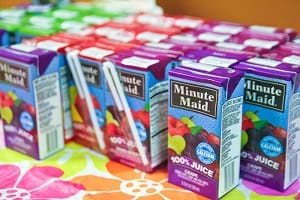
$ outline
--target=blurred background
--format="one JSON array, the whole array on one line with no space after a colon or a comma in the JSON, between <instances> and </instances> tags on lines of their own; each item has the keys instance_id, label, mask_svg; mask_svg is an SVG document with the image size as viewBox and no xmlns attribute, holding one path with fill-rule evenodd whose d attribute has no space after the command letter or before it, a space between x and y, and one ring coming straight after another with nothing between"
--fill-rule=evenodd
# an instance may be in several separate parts
<instances>
[{"instance_id":1,"label":"blurred background","mask_svg":"<svg viewBox=\"0 0 300 200\"><path fill-rule=\"evenodd\" d=\"M157 0L157 3L164 9L166 13L175 14L186 14L211 19L238 22L244 24L256 24L267 25L285 28L286 27L290 27L295 29L300 32L300 16L299 12L300 6L300 0L226 0L177 0ZM22 3L29 3L29 0L0 0L0 8L7 7ZM54 2L54 0L50 0L50 2ZM139 0L143 2L147 0ZM39 0L43 2L44 0Z\"/></svg>"}]
</instances>

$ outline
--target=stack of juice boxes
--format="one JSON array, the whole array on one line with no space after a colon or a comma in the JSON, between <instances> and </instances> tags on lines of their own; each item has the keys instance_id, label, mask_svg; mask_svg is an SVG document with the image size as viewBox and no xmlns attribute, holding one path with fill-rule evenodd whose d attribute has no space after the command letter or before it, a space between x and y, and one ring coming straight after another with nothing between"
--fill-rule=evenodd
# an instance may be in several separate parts
<instances>
[{"instance_id":1,"label":"stack of juice boxes","mask_svg":"<svg viewBox=\"0 0 300 200\"><path fill-rule=\"evenodd\" d=\"M234 23L210 21L188 16L157 15L142 13L120 18L121 13L111 13L104 10L98 10L89 4L75 4L59 9L53 9L42 14L25 17L26 26L19 28L18 38L28 38L39 35L43 36L25 40L23 44L0 49L0 58L1 114L4 125L4 135L7 146L36 158L42 159L61 149L65 141L74 140L83 145L102 153L119 162L146 172L151 172L168 159L169 182L185 188L211 199L218 199L238 185L240 177L280 191L287 189L300 176L300 129L299 104L300 90L300 48L295 30L258 26L246 26ZM53 120L53 112L47 112L56 109L57 120ZM3 28L0 21L0 28L5 29L4 36L12 31ZM55 33L60 30L66 32Z\"/></svg>"}]
</instances>

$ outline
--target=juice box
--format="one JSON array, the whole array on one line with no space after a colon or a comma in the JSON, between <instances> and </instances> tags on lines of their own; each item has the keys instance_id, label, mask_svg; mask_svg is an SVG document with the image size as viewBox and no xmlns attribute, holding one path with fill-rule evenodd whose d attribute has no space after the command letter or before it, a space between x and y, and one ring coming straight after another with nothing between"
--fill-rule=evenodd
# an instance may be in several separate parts
<instances>
[{"instance_id":1,"label":"juice box","mask_svg":"<svg viewBox=\"0 0 300 200\"><path fill-rule=\"evenodd\" d=\"M276 190L283 191L289 187L299 176L300 172L299 161L300 144L299 119L299 99L300 95L299 78L300 66L293 65L269 59L259 58L250 58L247 62L243 62L233 68L245 71L245 90L243 110L242 143L243 149L241 155L241 177L243 178Z\"/></svg>"},{"instance_id":2,"label":"juice box","mask_svg":"<svg viewBox=\"0 0 300 200\"><path fill-rule=\"evenodd\" d=\"M135 49L118 53L107 58L108 62L105 62L103 66L107 84L106 89L107 120L106 127L105 140L108 147L108 154L110 158L127 165L150 173L156 167L166 160L167 154L167 116L168 82L167 84L168 71L175 66L174 60L170 56L159 53L150 52Z\"/></svg>"},{"instance_id":3,"label":"juice box","mask_svg":"<svg viewBox=\"0 0 300 200\"><path fill-rule=\"evenodd\" d=\"M21 44L11 46L8 48L0 48L0 59L1 81L0 85L1 91L1 115L4 125L5 142L7 147L13 149L36 159L43 159L55 153L64 147L63 118L62 112L60 83L59 72L59 61L56 52L36 48Z\"/></svg>"},{"instance_id":4,"label":"juice box","mask_svg":"<svg viewBox=\"0 0 300 200\"><path fill-rule=\"evenodd\" d=\"M85 78L84 80L79 80L80 84L75 83L69 87L72 92L70 98L73 126L73 130L76 142L100 152L105 152L105 148L101 148L97 139L94 126L104 132L106 114L105 91L105 79L102 67L105 57L113 54L119 51L125 50L131 48L128 45L119 43L118 45L101 43L102 42L91 42L89 43L82 44L77 47L72 47L72 49L78 49L78 57L81 69L74 69L77 70L81 70ZM85 90L77 87L83 84L87 84L88 91L86 91L91 98L93 110L91 114L87 104L88 103L87 98L82 95L85 91L78 91L80 90ZM95 115L97 124L93 125L90 114ZM103 141L105 138L98 138Z\"/></svg>"},{"instance_id":5,"label":"juice box","mask_svg":"<svg viewBox=\"0 0 300 200\"><path fill-rule=\"evenodd\" d=\"M207 44L212 45L216 43L222 42L226 42L227 41L233 37L231 34L220 33L212 32L214 31L198 30L193 30L183 34L188 35L198 38L195 40L198 42Z\"/></svg>"},{"instance_id":6,"label":"juice box","mask_svg":"<svg viewBox=\"0 0 300 200\"><path fill-rule=\"evenodd\" d=\"M40 48L56 51L58 53L60 70L60 74L62 95L62 99L64 111L64 127L65 137L66 141L67 141L73 138L72 122L70 106L69 93L69 85L70 85L72 81L72 77L70 71L68 67L66 58L67 50L69 47L79 43L79 42L83 41L83 39L77 38L74 36L74 38L70 38L71 36L68 39L66 34L58 34L48 37L39 37L32 40L26 41L25 42L31 43L31 44Z\"/></svg>"},{"instance_id":7,"label":"juice box","mask_svg":"<svg viewBox=\"0 0 300 200\"><path fill-rule=\"evenodd\" d=\"M297 33L294 29L288 28L282 29L274 27L269 26L255 25L250 25L247 30L251 32L261 33L269 35L275 35L284 36L286 39L286 41L291 41L296 38L297 34Z\"/></svg>"},{"instance_id":8,"label":"juice box","mask_svg":"<svg viewBox=\"0 0 300 200\"><path fill-rule=\"evenodd\" d=\"M8 9L6 10L1 10L0 13L0 28L6 31L9 35L9 44L13 44L18 43L21 41L18 31L19 27L21 27L22 26L24 22L25 12L23 9Z\"/></svg>"},{"instance_id":9,"label":"juice box","mask_svg":"<svg viewBox=\"0 0 300 200\"><path fill-rule=\"evenodd\" d=\"M263 57L276 60L293 65L300 65L300 44L299 46L298 44L299 48L297 49L290 49L288 52L288 49L281 49L281 48L273 50L270 52L262 55Z\"/></svg>"},{"instance_id":10,"label":"juice box","mask_svg":"<svg viewBox=\"0 0 300 200\"><path fill-rule=\"evenodd\" d=\"M59 31L59 28L56 20L50 17L46 16L30 16L32 17L28 17L25 24L19 28L20 40L34 38L32 37L43 36L48 36L53 34Z\"/></svg>"},{"instance_id":11,"label":"juice box","mask_svg":"<svg viewBox=\"0 0 300 200\"><path fill-rule=\"evenodd\" d=\"M241 25L241 24L229 22L217 21L209 21L202 24L202 25L197 28L197 30L211 31L211 32L224 34L235 35L239 34L240 33L246 29L246 26Z\"/></svg>"},{"instance_id":12,"label":"juice box","mask_svg":"<svg viewBox=\"0 0 300 200\"><path fill-rule=\"evenodd\" d=\"M194 62L203 64L216 66L221 67L227 67L225 68L231 67L237 64L242 61L244 61L253 56L249 55L243 54L241 54L216 51L205 49L207 50L193 50L186 52L184 56L181 57L182 63L192 61Z\"/></svg>"},{"instance_id":13,"label":"juice box","mask_svg":"<svg viewBox=\"0 0 300 200\"><path fill-rule=\"evenodd\" d=\"M190 68L178 67L170 71L169 88L168 123L168 178L169 182L197 193L210 199L218 199L235 187L239 182L240 155L242 112L244 79L243 72L235 70L213 66L209 66L196 63L196 70Z\"/></svg>"},{"instance_id":14,"label":"juice box","mask_svg":"<svg viewBox=\"0 0 300 200\"><path fill-rule=\"evenodd\" d=\"M237 35L232 37L229 41L225 41L230 43L241 44L247 47L247 51L251 51L256 52L260 54L265 53L269 51L274 48L278 47L278 46L286 41L286 39L285 35L279 34L264 34L266 33L248 31L246 30Z\"/></svg>"}]
</instances>

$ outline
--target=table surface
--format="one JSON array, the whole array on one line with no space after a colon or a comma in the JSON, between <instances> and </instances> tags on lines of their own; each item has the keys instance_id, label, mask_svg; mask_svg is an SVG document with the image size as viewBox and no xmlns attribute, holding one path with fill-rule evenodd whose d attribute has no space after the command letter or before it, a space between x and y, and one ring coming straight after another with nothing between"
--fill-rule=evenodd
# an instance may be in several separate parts
<instances>
[{"instance_id":1,"label":"table surface","mask_svg":"<svg viewBox=\"0 0 300 200\"><path fill-rule=\"evenodd\" d=\"M0 149L0 199L13 199L17 196L16 200L29 199L78 199L95 200L99 199L104 200L125 200L129 199L136 200L151 200L184 199L193 200L206 199L191 192L182 189L167 182L167 172L165 167L162 167L150 175L111 161L106 157L72 142L67 145L65 149L45 160L41 161L37 161L9 149ZM284 193L280 193L246 181L241 181L239 186L221 199L228 200L242 200L246 199L265 200L277 200L300 199L300 180L294 184Z\"/></svg>"}]
</instances>

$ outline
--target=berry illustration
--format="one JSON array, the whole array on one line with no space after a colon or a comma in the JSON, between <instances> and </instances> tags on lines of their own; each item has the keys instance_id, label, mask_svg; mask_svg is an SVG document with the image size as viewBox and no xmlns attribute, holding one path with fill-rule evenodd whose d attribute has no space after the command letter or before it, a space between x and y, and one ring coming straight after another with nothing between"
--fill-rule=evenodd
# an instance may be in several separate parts
<instances>
[{"instance_id":1,"label":"berry illustration","mask_svg":"<svg viewBox=\"0 0 300 200\"><path fill-rule=\"evenodd\" d=\"M168 126L169 132L172 136L179 135L184 136L182 135L188 134L190 133L190 129L182 122L171 116L168 116Z\"/></svg>"},{"instance_id":2,"label":"berry illustration","mask_svg":"<svg viewBox=\"0 0 300 200\"><path fill-rule=\"evenodd\" d=\"M277 127L273 129L273 133L277 138L281 139L285 139L287 137L287 133L285 129L278 127Z\"/></svg>"},{"instance_id":3,"label":"berry illustration","mask_svg":"<svg viewBox=\"0 0 300 200\"><path fill-rule=\"evenodd\" d=\"M243 116L242 126L242 130L245 130L246 131L251 128L254 128L254 124L253 123L247 116Z\"/></svg>"},{"instance_id":4,"label":"berry illustration","mask_svg":"<svg viewBox=\"0 0 300 200\"><path fill-rule=\"evenodd\" d=\"M208 136L208 141L210 144L219 145L220 145L220 140L218 136L212 133L211 132Z\"/></svg>"}]
</instances>

